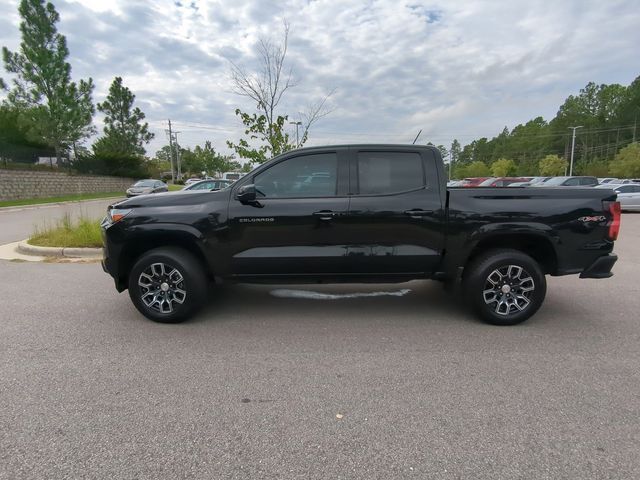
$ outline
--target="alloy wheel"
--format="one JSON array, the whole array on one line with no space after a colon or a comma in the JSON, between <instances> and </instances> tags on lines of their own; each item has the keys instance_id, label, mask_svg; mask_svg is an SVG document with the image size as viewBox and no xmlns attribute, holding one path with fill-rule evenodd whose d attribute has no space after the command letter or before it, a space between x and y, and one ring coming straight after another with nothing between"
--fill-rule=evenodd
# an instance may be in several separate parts
<instances>
[{"instance_id":1,"label":"alloy wheel","mask_svg":"<svg viewBox=\"0 0 640 480\"><path fill-rule=\"evenodd\" d=\"M486 280L483 292L483 296L484 302L494 310L496 314L504 316L523 311L529 307L532 301L532 296L535 290L535 283L532 277L523 267L516 265L506 265L493 270L488 276Z\"/></svg>"},{"instance_id":2,"label":"alloy wheel","mask_svg":"<svg viewBox=\"0 0 640 480\"><path fill-rule=\"evenodd\" d=\"M146 268L140 275L138 279L138 285L140 288L140 297L142 301L147 307L160 313L167 314L172 313L177 306L183 304L187 296L183 276L179 270L163 263L153 263Z\"/></svg>"}]
</instances>

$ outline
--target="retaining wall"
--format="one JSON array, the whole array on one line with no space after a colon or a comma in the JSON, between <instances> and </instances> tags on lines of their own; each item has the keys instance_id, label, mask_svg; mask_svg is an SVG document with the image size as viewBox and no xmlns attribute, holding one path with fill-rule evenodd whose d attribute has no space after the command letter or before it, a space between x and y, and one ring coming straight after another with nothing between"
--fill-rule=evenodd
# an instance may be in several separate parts
<instances>
[{"instance_id":1,"label":"retaining wall","mask_svg":"<svg viewBox=\"0 0 640 480\"><path fill-rule=\"evenodd\" d=\"M76 194L110 192L124 192L134 181L134 179L106 176L72 175L62 172L15 170L0 170L0 200L12 200L30 198L40 198L64 196Z\"/></svg>"}]
</instances>

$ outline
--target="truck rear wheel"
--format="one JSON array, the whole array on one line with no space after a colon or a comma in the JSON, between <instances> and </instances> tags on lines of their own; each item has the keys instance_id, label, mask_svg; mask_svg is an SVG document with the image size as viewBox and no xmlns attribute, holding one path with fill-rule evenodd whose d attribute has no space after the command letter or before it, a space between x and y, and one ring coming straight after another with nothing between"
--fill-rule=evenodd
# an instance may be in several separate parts
<instances>
[{"instance_id":1,"label":"truck rear wheel","mask_svg":"<svg viewBox=\"0 0 640 480\"><path fill-rule=\"evenodd\" d=\"M546 294L546 279L538 263L531 257L517 250L505 249L488 251L472 261L465 270L463 285L465 296L471 303L472 308L485 322L496 325L513 325L523 322L533 315L541 306Z\"/></svg>"},{"instance_id":2,"label":"truck rear wheel","mask_svg":"<svg viewBox=\"0 0 640 480\"><path fill-rule=\"evenodd\" d=\"M207 279L203 269L194 256L187 251L176 247L161 247L150 251L142 255L135 263L129 274L128 288L130 297L136 308L144 315L151 320L162 323L178 323L192 316L202 305L206 297Z\"/></svg>"}]
</instances>

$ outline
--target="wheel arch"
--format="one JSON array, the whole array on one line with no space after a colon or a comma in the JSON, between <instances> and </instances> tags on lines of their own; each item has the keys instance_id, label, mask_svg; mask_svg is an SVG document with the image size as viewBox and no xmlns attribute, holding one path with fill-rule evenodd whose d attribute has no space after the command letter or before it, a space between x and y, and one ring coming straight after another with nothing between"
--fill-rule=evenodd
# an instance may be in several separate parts
<instances>
[{"instance_id":1,"label":"wheel arch","mask_svg":"<svg viewBox=\"0 0 640 480\"><path fill-rule=\"evenodd\" d=\"M557 253L550 239L544 235L532 233L502 233L483 237L471 249L464 263L465 267L471 263L476 258L488 250L498 250L502 248L507 249L516 250L526 254L533 258L540 266L544 274L555 274L558 268L558 258Z\"/></svg>"},{"instance_id":2,"label":"wheel arch","mask_svg":"<svg viewBox=\"0 0 640 480\"><path fill-rule=\"evenodd\" d=\"M126 288L128 276L134 264L139 257L147 252L160 247L178 247L192 254L202 266L208 279L213 279L213 272L200 240L195 236L189 232L178 230L155 232L151 231L143 232L127 241L122 250L119 257L118 270L118 290Z\"/></svg>"}]
</instances>

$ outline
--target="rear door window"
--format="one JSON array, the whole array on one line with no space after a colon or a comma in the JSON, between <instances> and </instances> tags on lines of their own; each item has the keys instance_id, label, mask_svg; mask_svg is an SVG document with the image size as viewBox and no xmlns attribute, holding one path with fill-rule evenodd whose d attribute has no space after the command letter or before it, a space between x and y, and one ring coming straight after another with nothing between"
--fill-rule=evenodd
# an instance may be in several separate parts
<instances>
[{"instance_id":1,"label":"rear door window","mask_svg":"<svg viewBox=\"0 0 640 480\"><path fill-rule=\"evenodd\" d=\"M357 156L357 165L358 191L360 195L379 195L400 193L418 189L425 186L425 178L422 158L418 153L408 152L359 152Z\"/></svg>"}]
</instances>

